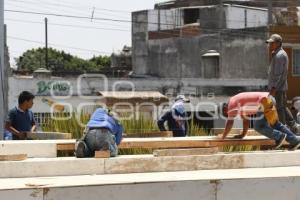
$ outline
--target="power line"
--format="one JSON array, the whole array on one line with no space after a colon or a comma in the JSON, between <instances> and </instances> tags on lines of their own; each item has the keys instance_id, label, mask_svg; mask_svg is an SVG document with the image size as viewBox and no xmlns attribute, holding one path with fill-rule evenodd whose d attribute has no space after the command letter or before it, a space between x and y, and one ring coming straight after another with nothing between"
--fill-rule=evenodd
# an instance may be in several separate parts
<instances>
[{"instance_id":1,"label":"power line","mask_svg":"<svg viewBox=\"0 0 300 200\"><path fill-rule=\"evenodd\" d=\"M66 27L79 28L89 29L102 30L115 31L130 32L130 30L120 29L99 27L85 26L77 25L67 24L51 23L47 23L50 25ZM7 18L5 20L9 21L18 22L26 23L39 24L43 24L45 23L34 21L22 20Z\"/></svg>"},{"instance_id":2,"label":"power line","mask_svg":"<svg viewBox=\"0 0 300 200\"><path fill-rule=\"evenodd\" d=\"M53 10L53 7L59 7L60 10L66 13L68 12L68 13L72 12L71 13L81 14L90 14L92 10L90 9L92 8L87 8L89 9L85 11L81 11L83 10L83 7L76 7L71 5L67 5L52 3L42 3L41 5L41 2L30 2L19 0L15 0L17 1L9 2L7 3L13 3L20 2L23 4L29 4L31 5L37 7L41 7L42 9L46 8L47 9ZM109 16L123 18L124 16L117 15L104 13L105 9L98 9L95 6L95 13L100 13L98 14ZM66 9L70 9L73 11L68 11L61 9L61 7L68 8ZM12 4L12 6L15 6L19 8L23 6ZM50 6L45 6L45 4L47 4ZM30 9L29 7L30 11L32 11L31 7ZM25 8L29 9L28 8L28 7L23 7ZM34 5L31 4L36 4ZM102 12L100 11L102 10ZM75 12L74 11L75 9Z\"/></svg>"},{"instance_id":3,"label":"power line","mask_svg":"<svg viewBox=\"0 0 300 200\"><path fill-rule=\"evenodd\" d=\"M50 43L48 43L52 46L62 47L72 49L83 51L91 52L95 52L101 54L111 54L111 52L107 52L95 50L81 48L70 46L58 44ZM44 46L44 42L33 40L31 40L23 38L12 36L6 36L11 39L23 41L28 42L40 44L43 44Z\"/></svg>"},{"instance_id":4,"label":"power line","mask_svg":"<svg viewBox=\"0 0 300 200\"><path fill-rule=\"evenodd\" d=\"M19 13L28 14L39 15L43 15L59 17L71 18L84 19L89 19L90 21L90 17L82 16L73 15L57 14L54 13L38 12L27 11L15 10L6 9L3 11L8 12ZM129 20L112 19L108 18L103 18L95 17L92 19L96 20L111 21L118 22L131 23L131 21ZM139 23L150 23L148 22L136 22Z\"/></svg>"},{"instance_id":5,"label":"power line","mask_svg":"<svg viewBox=\"0 0 300 200\"><path fill-rule=\"evenodd\" d=\"M27 11L9 10L4 10L8 12L13 12L29 14L42 15L46 15L62 17L74 18L85 19L90 19L90 17L79 16L71 15L55 14L51 13L33 12ZM119 20L104 18L93 18L96 20L116 21L121 22L132 23L130 22L139 23L156 24L158 24L159 23L147 22L133 21L123 20ZM203 30L213 32L220 32L226 30L226 29L217 28L211 29L213 28L200 27L202 31ZM249 32L250 34L248 35L254 35L258 32ZM169 25L173 25L174 27L174 24L170 24L160 23L160 24ZM246 36L247 31L243 30L243 32ZM160 31L156 31L156 32L160 32L163 34L165 34L164 32ZM190 31L184 31L187 33ZM166 33L167 34L171 35L170 34L170 33Z\"/></svg>"},{"instance_id":6,"label":"power line","mask_svg":"<svg viewBox=\"0 0 300 200\"><path fill-rule=\"evenodd\" d=\"M97 29L106 30L111 30L115 31L115 30L127 32L130 32L130 30L116 29L101 28L95 27L83 26L75 25L63 24L49 23L50 25L54 25L66 27L83 28ZM180 36L180 33L172 32L165 32L168 31L173 31L171 30L161 30L159 31L153 31L160 34L168 36ZM44 24L45 23L40 22L24 20L19 20L7 18L9 19L5 19L9 21L14 21L26 23ZM201 26L201 30L216 33L220 32L225 29L210 29L202 27ZM243 30L244 35L249 34L247 35L251 35L260 34L257 31L254 33L250 31ZM195 32L186 30L183 32L188 33L193 33Z\"/></svg>"},{"instance_id":7,"label":"power line","mask_svg":"<svg viewBox=\"0 0 300 200\"><path fill-rule=\"evenodd\" d=\"M86 9L90 9L94 7L99 10L107 11L117 13L131 13L131 11L126 10L122 10L110 9L98 7L93 5L89 7L89 6L82 4L76 4L79 6L75 6L72 4L70 4L61 0L60 0L59 3L47 2L43 1L43 4L45 4L57 6L69 7L70 8L81 9L79 10L83 9L84 6ZM19 0L11 0L9 1L13 1L20 2L28 3L30 2ZM39 1L34 3L40 3L41 0L37 0ZM35 2L32 0L31 0L31 2ZM62 1L64 4L61 3Z\"/></svg>"},{"instance_id":8,"label":"power line","mask_svg":"<svg viewBox=\"0 0 300 200\"><path fill-rule=\"evenodd\" d=\"M86 19L90 20L91 19L90 17L74 15L69 15L53 13L37 12L28 11L14 10L6 9L3 11L8 12L19 13L28 14L39 15L43 15L59 17L73 18L80 19ZM158 24L163 25L176 26L176 24L172 23L162 23L146 21L140 21L124 20L118 19L104 18L94 17L93 20L114 21L112 22L116 22L131 23L148 24L152 24L156 25ZM228 21L243 22L245 21L239 20L226 20ZM209 20L211 19L205 19L205 21L216 21L215 19ZM250 23L257 23L255 22L247 22Z\"/></svg>"}]
</instances>

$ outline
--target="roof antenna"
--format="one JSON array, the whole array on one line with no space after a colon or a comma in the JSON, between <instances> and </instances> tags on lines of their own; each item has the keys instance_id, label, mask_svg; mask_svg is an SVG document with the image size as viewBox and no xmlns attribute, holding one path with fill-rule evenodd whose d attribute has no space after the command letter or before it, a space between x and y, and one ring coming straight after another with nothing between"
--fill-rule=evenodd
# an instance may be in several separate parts
<instances>
[{"instance_id":1,"label":"roof antenna","mask_svg":"<svg viewBox=\"0 0 300 200\"><path fill-rule=\"evenodd\" d=\"M91 18L91 23L94 17L94 14L95 8L94 6L92 11Z\"/></svg>"}]
</instances>

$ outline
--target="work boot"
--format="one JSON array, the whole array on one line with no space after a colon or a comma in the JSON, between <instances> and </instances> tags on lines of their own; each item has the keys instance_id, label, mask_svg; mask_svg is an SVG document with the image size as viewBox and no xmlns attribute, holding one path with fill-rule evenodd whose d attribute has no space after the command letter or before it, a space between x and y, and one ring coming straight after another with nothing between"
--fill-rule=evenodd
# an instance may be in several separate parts
<instances>
[{"instance_id":1,"label":"work boot","mask_svg":"<svg viewBox=\"0 0 300 200\"><path fill-rule=\"evenodd\" d=\"M286 138L286 134L282 134L281 138L277 141L275 141L275 149L279 149L283 144Z\"/></svg>"},{"instance_id":2,"label":"work boot","mask_svg":"<svg viewBox=\"0 0 300 200\"><path fill-rule=\"evenodd\" d=\"M292 151L297 150L300 146L300 142L297 143L293 145L291 145L289 146L289 150Z\"/></svg>"},{"instance_id":3,"label":"work boot","mask_svg":"<svg viewBox=\"0 0 300 200\"><path fill-rule=\"evenodd\" d=\"M296 123L295 123L292 129L294 129L291 131L297 135L300 135L300 124Z\"/></svg>"},{"instance_id":4,"label":"work boot","mask_svg":"<svg viewBox=\"0 0 300 200\"><path fill-rule=\"evenodd\" d=\"M84 141L81 140L77 142L76 145L76 149L75 156L78 158L84 158L85 156L85 154L87 147Z\"/></svg>"}]
</instances>

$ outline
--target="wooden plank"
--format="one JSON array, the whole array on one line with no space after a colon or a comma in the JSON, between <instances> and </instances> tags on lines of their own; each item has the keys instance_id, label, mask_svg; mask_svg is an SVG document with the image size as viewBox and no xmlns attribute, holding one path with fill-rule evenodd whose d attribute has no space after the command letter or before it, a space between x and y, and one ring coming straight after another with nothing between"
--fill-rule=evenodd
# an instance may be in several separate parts
<instances>
[{"instance_id":1,"label":"wooden plank","mask_svg":"<svg viewBox=\"0 0 300 200\"><path fill-rule=\"evenodd\" d=\"M74 151L75 149L75 142L73 143L67 143L65 144L61 143L57 144L57 151Z\"/></svg>"},{"instance_id":2,"label":"wooden plank","mask_svg":"<svg viewBox=\"0 0 300 200\"><path fill-rule=\"evenodd\" d=\"M218 146L218 147L230 145L254 145L258 146L265 145L274 145L274 141L264 137L260 139L256 138L260 136L253 136L251 140L248 136L244 139L227 139L223 140L219 138L216 137L212 138L202 139L199 137L195 138L191 137L190 138L186 137L181 139L175 138L159 138L161 139L154 138L151 140L145 138L141 138L138 140L124 140L119 146L120 149L136 148L149 149L155 149L178 148L196 148L207 147ZM131 139L135 139L137 138L133 138Z\"/></svg>"},{"instance_id":3,"label":"wooden plank","mask_svg":"<svg viewBox=\"0 0 300 200\"><path fill-rule=\"evenodd\" d=\"M167 138L169 137L163 138L124 138L119 146L119 149L127 149L131 148L146 149L154 149L187 148L193 148L214 147L218 147L234 145L243 145L266 146L270 146L275 144L274 141L263 136L247 136L243 139L236 139L228 138L223 140L218 137L214 136L205 136L201 137L187 137L177 138L173 137ZM66 143L61 142L57 144L57 150L65 151L69 150L70 151L75 151L75 140L71 140L70 142Z\"/></svg>"},{"instance_id":4,"label":"wooden plank","mask_svg":"<svg viewBox=\"0 0 300 200\"><path fill-rule=\"evenodd\" d=\"M0 155L0 161L21 161L27 159L27 154L13 154L9 155Z\"/></svg>"},{"instance_id":5,"label":"wooden plank","mask_svg":"<svg viewBox=\"0 0 300 200\"><path fill-rule=\"evenodd\" d=\"M110 156L110 151L95 151L95 158L109 158Z\"/></svg>"},{"instance_id":6,"label":"wooden plank","mask_svg":"<svg viewBox=\"0 0 300 200\"><path fill-rule=\"evenodd\" d=\"M157 157L164 156L179 156L196 155L209 155L217 153L219 151L218 147L210 147L208 148L197 148L179 149L167 149L155 150L153 151L153 155Z\"/></svg>"},{"instance_id":7,"label":"wooden plank","mask_svg":"<svg viewBox=\"0 0 300 200\"><path fill-rule=\"evenodd\" d=\"M235 128L231 130L228 135L229 137L234 135L241 134L243 131L243 129L239 128ZM212 131L214 135L218 135L218 136L222 135L225 129L223 128L214 128L216 129L212 129ZM261 134L257 132L253 129L250 129L249 131L248 129L247 136L260 136Z\"/></svg>"},{"instance_id":8,"label":"wooden plank","mask_svg":"<svg viewBox=\"0 0 300 200\"><path fill-rule=\"evenodd\" d=\"M53 132L30 132L27 134L27 138L43 140L50 139L71 139L71 133L67 133Z\"/></svg>"},{"instance_id":9,"label":"wooden plank","mask_svg":"<svg viewBox=\"0 0 300 200\"><path fill-rule=\"evenodd\" d=\"M173 137L173 135L172 131L151 131L153 132L139 133L126 133L124 137L129 138L144 137Z\"/></svg>"}]
</instances>

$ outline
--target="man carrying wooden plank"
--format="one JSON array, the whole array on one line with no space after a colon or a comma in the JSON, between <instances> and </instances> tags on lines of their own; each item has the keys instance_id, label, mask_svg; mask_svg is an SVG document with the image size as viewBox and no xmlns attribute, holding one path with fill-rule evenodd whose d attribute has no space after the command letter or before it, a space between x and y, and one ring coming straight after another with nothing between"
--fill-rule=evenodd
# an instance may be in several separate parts
<instances>
[{"instance_id":1,"label":"man carrying wooden plank","mask_svg":"<svg viewBox=\"0 0 300 200\"><path fill-rule=\"evenodd\" d=\"M87 122L86 132L80 140L76 144L76 158L90 157L94 157L96 151L110 151L110 156L116 156L118 153L118 149L117 145L121 144L123 129L122 125L118 121L118 120L108 113L108 111L102 108L98 108L92 115L88 123Z\"/></svg>"},{"instance_id":2,"label":"man carrying wooden plank","mask_svg":"<svg viewBox=\"0 0 300 200\"><path fill-rule=\"evenodd\" d=\"M283 142L286 140L290 144L289 149L294 150L300 147L300 140L296 137L294 133L292 132L278 120L278 116L275 105L276 103L275 99L267 92L243 92L245 93L240 93L234 96L229 99L228 103L223 104L222 110L223 114L227 119L224 132L222 138L223 139L225 138L232 128L234 122L234 118L239 115L243 120L243 130L242 134L235 136L235 138L242 138L246 136L249 126L249 119L251 115L255 115L254 122L254 129L258 132L267 137L275 140L276 144L275 149L277 149L282 146Z\"/></svg>"}]
</instances>

